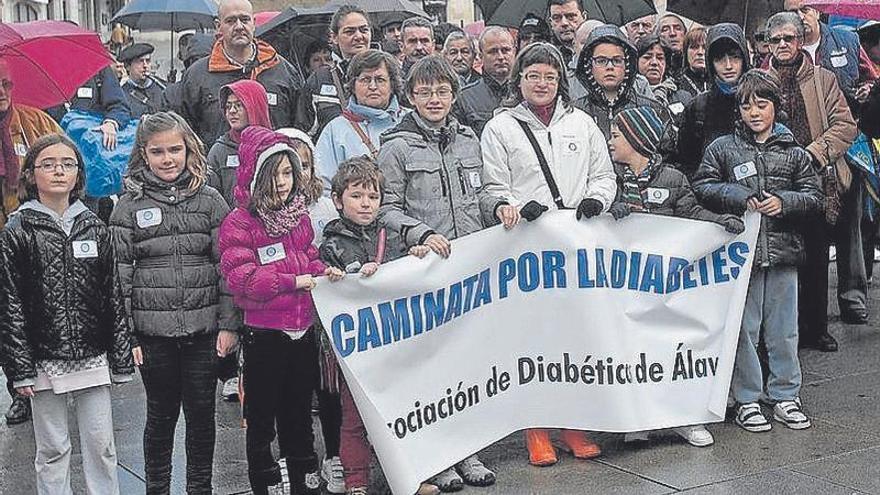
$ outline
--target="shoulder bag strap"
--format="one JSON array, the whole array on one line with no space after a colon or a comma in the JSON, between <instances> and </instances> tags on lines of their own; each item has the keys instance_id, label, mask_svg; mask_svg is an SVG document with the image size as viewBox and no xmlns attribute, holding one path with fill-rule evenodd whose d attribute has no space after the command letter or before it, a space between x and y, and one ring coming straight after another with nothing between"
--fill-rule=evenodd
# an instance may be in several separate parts
<instances>
[{"instance_id":1,"label":"shoulder bag strap","mask_svg":"<svg viewBox=\"0 0 880 495\"><path fill-rule=\"evenodd\" d=\"M562 200L558 187L539 144L527 123L518 119L515 119L520 126L527 137L536 154L541 170L553 198L554 202L559 209L564 209L566 208Z\"/></svg>"},{"instance_id":2,"label":"shoulder bag strap","mask_svg":"<svg viewBox=\"0 0 880 495\"><path fill-rule=\"evenodd\" d=\"M354 120L346 109L343 114L368 150L374 160L377 158L378 154L378 150L377 150L364 130L355 119Z\"/></svg>"}]
</instances>

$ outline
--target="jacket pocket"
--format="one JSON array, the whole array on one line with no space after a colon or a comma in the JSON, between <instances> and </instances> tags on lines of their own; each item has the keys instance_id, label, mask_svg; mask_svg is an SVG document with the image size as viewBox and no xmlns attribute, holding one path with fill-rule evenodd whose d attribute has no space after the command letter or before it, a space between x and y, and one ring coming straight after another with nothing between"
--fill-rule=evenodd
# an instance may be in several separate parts
<instances>
[{"instance_id":1,"label":"jacket pocket","mask_svg":"<svg viewBox=\"0 0 880 495\"><path fill-rule=\"evenodd\" d=\"M477 192L483 187L482 178L482 160L472 158L466 159L460 161L456 171L456 177L462 196L469 197L475 197Z\"/></svg>"},{"instance_id":2,"label":"jacket pocket","mask_svg":"<svg viewBox=\"0 0 880 495\"><path fill-rule=\"evenodd\" d=\"M404 167L407 178L407 201L417 201L427 199L437 199L448 196L448 181L442 176L444 175L439 162L431 161L411 161L406 163Z\"/></svg>"}]
</instances>

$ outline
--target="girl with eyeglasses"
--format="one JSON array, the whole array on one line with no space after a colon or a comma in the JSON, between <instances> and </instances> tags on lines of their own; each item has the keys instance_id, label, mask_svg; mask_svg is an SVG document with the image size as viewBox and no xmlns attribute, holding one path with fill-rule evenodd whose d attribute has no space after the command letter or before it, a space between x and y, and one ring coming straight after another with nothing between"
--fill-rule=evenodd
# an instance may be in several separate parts
<instances>
[{"instance_id":1,"label":"girl with eyeglasses","mask_svg":"<svg viewBox=\"0 0 880 495\"><path fill-rule=\"evenodd\" d=\"M29 398L32 404L36 454L35 461L37 494L72 493L70 483L71 436L68 428L69 398L74 402L73 414L78 424L83 467L88 494L118 494L117 461L113 430L110 384L130 381L134 372L130 344L130 330L126 320L122 296L114 276L114 248L108 227L80 201L85 181L82 158L74 143L61 134L50 134L36 140L26 155L19 185L19 197L22 204L11 217L0 237L0 300L3 306L0 352L6 359L4 368L19 395Z\"/></svg>"},{"instance_id":2,"label":"girl with eyeglasses","mask_svg":"<svg viewBox=\"0 0 880 495\"><path fill-rule=\"evenodd\" d=\"M110 217L123 293L133 328L133 354L135 363L140 369L146 393L147 415L143 441L147 494L169 493L175 429L182 405L186 424L186 489L189 494L212 494L212 471L215 437L215 400L217 359L232 353L237 343L238 317L219 274L218 229L230 210L219 192L206 184L206 164L201 142L183 118L171 111L147 115L140 120L125 182L126 189Z\"/></svg>"}]
</instances>

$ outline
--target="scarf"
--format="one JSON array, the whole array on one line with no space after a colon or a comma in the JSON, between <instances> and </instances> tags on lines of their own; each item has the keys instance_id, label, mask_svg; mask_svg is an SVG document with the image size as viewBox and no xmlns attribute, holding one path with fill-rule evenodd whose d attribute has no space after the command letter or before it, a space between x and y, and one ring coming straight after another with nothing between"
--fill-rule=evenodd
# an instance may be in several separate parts
<instances>
[{"instance_id":1,"label":"scarf","mask_svg":"<svg viewBox=\"0 0 880 495\"><path fill-rule=\"evenodd\" d=\"M212 73L217 72L238 72L251 79L256 80L261 73L281 63L276 51L272 46L261 40L256 40L254 54L251 60L247 64L242 65L234 61L228 56L223 48L221 40L217 40L212 49L208 63L208 72Z\"/></svg>"},{"instance_id":2,"label":"scarf","mask_svg":"<svg viewBox=\"0 0 880 495\"><path fill-rule=\"evenodd\" d=\"M629 165L624 165L622 176L621 199L634 211L649 211L646 200L647 189L659 165L659 161L657 155L651 159L646 167L640 174L636 175Z\"/></svg>"},{"instance_id":3,"label":"scarf","mask_svg":"<svg viewBox=\"0 0 880 495\"><path fill-rule=\"evenodd\" d=\"M738 88L738 81L734 84L727 83L721 80L720 78L716 77L715 79L715 83L718 88L722 94L730 96L734 96Z\"/></svg>"},{"instance_id":4,"label":"scarf","mask_svg":"<svg viewBox=\"0 0 880 495\"><path fill-rule=\"evenodd\" d=\"M804 60L804 52L799 52L793 60L787 63L783 63L777 60L774 61L780 79L783 98L782 107L788 117L788 126L801 146L805 146L813 141L807 117L806 105L800 87L798 79L798 72Z\"/></svg>"},{"instance_id":5,"label":"scarf","mask_svg":"<svg viewBox=\"0 0 880 495\"><path fill-rule=\"evenodd\" d=\"M293 228L300 222L301 218L307 214L308 210L304 197L300 194L296 194L293 199L278 210L265 210L258 207L257 212L258 216L264 225L268 236L274 238L278 238L290 233Z\"/></svg>"},{"instance_id":6,"label":"scarf","mask_svg":"<svg viewBox=\"0 0 880 495\"><path fill-rule=\"evenodd\" d=\"M550 122L552 119L555 110L556 104L555 98L550 104L541 106L530 105L526 105L532 112L545 126L549 126Z\"/></svg>"},{"instance_id":7,"label":"scarf","mask_svg":"<svg viewBox=\"0 0 880 495\"><path fill-rule=\"evenodd\" d=\"M21 163L15 152L10 129L13 111L11 106L0 118L0 159L2 163L0 167L0 176L5 177L5 185L4 190L8 193L15 193L18 189Z\"/></svg>"}]
</instances>

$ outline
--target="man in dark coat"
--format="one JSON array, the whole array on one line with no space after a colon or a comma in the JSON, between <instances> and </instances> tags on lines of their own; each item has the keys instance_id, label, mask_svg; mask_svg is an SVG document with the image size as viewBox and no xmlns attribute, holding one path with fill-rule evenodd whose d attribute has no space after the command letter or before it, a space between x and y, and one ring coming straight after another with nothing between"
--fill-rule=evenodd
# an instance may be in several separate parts
<instances>
[{"instance_id":1,"label":"man in dark coat","mask_svg":"<svg viewBox=\"0 0 880 495\"><path fill-rule=\"evenodd\" d=\"M166 87L164 82L154 77L151 73L151 55L155 49L152 45L144 43L136 43L123 50L118 57L118 61L123 63L129 76L128 80L123 83L122 88L128 98L132 118L139 119L143 114L154 113L162 109L164 102L164 91Z\"/></svg>"},{"instance_id":2,"label":"man in dark coat","mask_svg":"<svg viewBox=\"0 0 880 495\"><path fill-rule=\"evenodd\" d=\"M175 111L185 118L204 143L213 143L217 137L228 129L219 101L220 88L232 82L246 78L254 79L264 86L267 93L273 124L276 128L293 127L308 129L310 123L302 116L297 114L297 103L301 95L304 82L301 71L276 52L272 46L254 38L253 8L249 0L222 0L219 6L219 18L216 22L219 38L214 44L210 55L197 61L185 71L182 81L182 99Z\"/></svg>"},{"instance_id":3,"label":"man in dark coat","mask_svg":"<svg viewBox=\"0 0 880 495\"><path fill-rule=\"evenodd\" d=\"M479 41L479 47L482 55L483 65L483 74L480 81L464 88L453 110L459 122L472 128L477 135L481 135L484 126L493 116L494 112L500 105L508 91L508 79L516 54L513 38L507 29L499 26L490 26L482 34Z\"/></svg>"}]
</instances>

